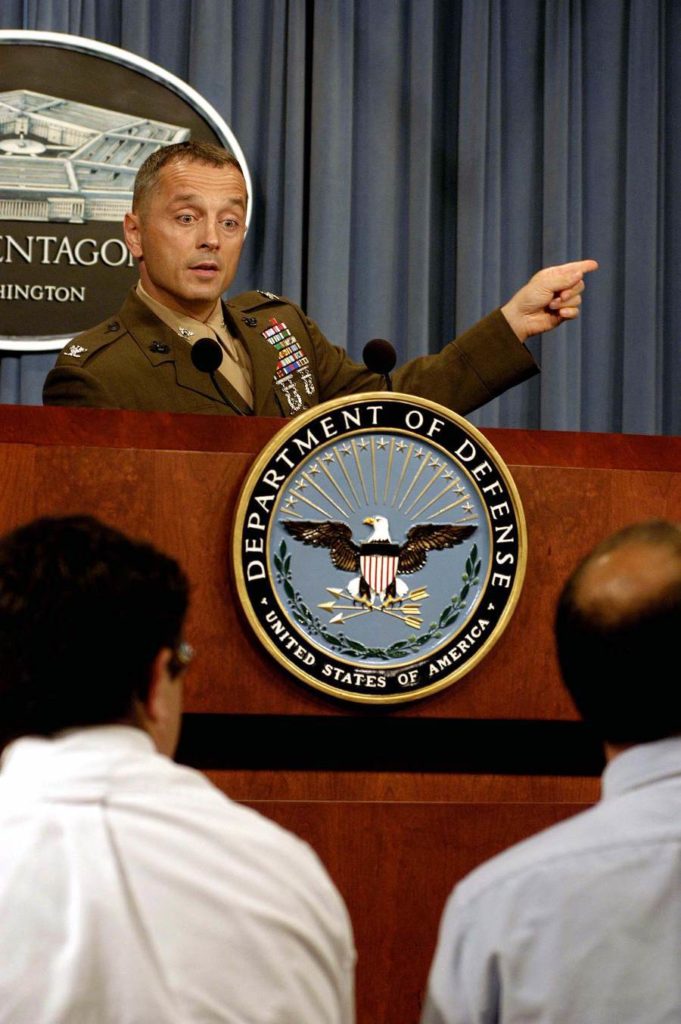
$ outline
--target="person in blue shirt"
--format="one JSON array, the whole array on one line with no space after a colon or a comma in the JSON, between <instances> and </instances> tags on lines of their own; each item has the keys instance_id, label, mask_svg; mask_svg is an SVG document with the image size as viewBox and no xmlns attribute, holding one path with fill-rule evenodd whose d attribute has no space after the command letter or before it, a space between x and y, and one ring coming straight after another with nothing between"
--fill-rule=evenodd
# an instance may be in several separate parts
<instances>
[{"instance_id":1,"label":"person in blue shirt","mask_svg":"<svg viewBox=\"0 0 681 1024\"><path fill-rule=\"evenodd\" d=\"M681 633L681 527L662 521L627 527L597 546L569 577L558 603L555 628L562 677L582 717L603 740L607 762L602 782L602 798L596 806L513 847L475 870L456 887L444 911L421 1024L668 1024L681 1020L681 703L676 644Z\"/></svg>"}]
</instances>

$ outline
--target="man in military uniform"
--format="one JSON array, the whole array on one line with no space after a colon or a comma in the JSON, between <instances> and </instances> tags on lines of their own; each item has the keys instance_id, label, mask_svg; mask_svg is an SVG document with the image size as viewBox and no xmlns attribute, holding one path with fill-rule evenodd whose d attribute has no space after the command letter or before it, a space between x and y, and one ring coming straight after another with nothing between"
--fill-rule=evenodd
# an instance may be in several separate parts
<instances>
[{"instance_id":1,"label":"man in military uniform","mask_svg":"<svg viewBox=\"0 0 681 1024\"><path fill-rule=\"evenodd\" d=\"M224 303L220 299L235 277L244 240L247 190L239 164L230 153L212 144L188 142L159 149L142 165L136 180L132 212L125 215L125 242L139 263L140 280L115 316L78 337L64 349L44 385L45 404L218 414L292 415L319 402L354 392L381 389L383 378L350 359L343 349L333 346L297 305L266 292L247 292ZM578 315L584 274L598 266L592 259L541 270L507 303L434 355L415 359L394 373L395 389L434 400L462 413L468 412L538 371L523 341ZM224 350L218 373L204 373L192 363L192 344L208 336Z\"/></svg>"}]
</instances>

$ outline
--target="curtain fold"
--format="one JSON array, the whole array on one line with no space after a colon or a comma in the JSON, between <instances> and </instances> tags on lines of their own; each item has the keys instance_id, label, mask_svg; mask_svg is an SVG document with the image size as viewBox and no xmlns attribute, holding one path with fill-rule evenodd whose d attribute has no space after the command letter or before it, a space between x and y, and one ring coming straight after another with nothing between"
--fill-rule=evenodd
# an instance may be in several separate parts
<instances>
[{"instance_id":1,"label":"curtain fold","mask_svg":"<svg viewBox=\"0 0 681 1024\"><path fill-rule=\"evenodd\" d=\"M602 269L589 276L581 320L530 343L544 369L540 378L499 398L472 417L480 425L679 434L681 430L678 267L681 254L681 140L681 4L663 0L3 0L0 27L70 32L121 46L160 64L192 85L212 103L233 129L249 161L255 189L254 217L234 291L263 287L302 301L330 339L359 359L364 342L375 336L392 339L402 360L432 351L507 298L540 266L588 256L598 259ZM0 402L39 403L41 384L54 355L0 358Z\"/></svg>"}]
</instances>

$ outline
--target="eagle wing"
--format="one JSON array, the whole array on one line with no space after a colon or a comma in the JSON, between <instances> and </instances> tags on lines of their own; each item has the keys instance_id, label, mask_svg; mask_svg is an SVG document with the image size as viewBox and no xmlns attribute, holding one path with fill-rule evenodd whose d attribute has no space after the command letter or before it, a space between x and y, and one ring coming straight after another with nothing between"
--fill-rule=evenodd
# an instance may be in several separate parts
<instances>
[{"instance_id":1,"label":"eagle wing","mask_svg":"<svg viewBox=\"0 0 681 1024\"><path fill-rule=\"evenodd\" d=\"M289 534L306 545L317 547L325 547L329 549L332 563L339 570L351 572L359 571L360 563L360 548L352 541L352 532L349 526L343 523L334 521L317 522L313 521L287 521L282 524Z\"/></svg>"},{"instance_id":2,"label":"eagle wing","mask_svg":"<svg viewBox=\"0 0 681 1024\"><path fill-rule=\"evenodd\" d=\"M407 534L407 539L400 552L398 574L409 574L417 571L422 568L426 561L428 552L432 550L440 550L460 544L478 528L474 525L460 526L449 524L436 525L426 524L420 524L411 528Z\"/></svg>"}]
</instances>

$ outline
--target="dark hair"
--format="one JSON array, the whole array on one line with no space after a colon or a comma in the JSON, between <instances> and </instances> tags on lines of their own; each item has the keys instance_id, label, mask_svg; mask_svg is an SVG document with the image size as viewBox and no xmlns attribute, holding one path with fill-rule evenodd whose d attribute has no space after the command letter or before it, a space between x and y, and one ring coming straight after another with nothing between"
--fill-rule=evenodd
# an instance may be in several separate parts
<instances>
[{"instance_id":1,"label":"dark hair","mask_svg":"<svg viewBox=\"0 0 681 1024\"><path fill-rule=\"evenodd\" d=\"M162 647L177 648L188 603L188 582L178 564L149 545L132 539L90 517L40 518L0 539L0 746L26 733L49 735L67 727L123 721L130 715L135 698L147 698L152 662Z\"/></svg>"},{"instance_id":2,"label":"dark hair","mask_svg":"<svg viewBox=\"0 0 681 1024\"><path fill-rule=\"evenodd\" d=\"M615 743L642 743L681 732L681 681L675 677L681 626L681 528L666 522L655 521L625 528L603 542L579 565L565 585L558 603L555 626L558 655L563 679L583 719L592 725L602 739ZM623 559L614 569L629 587L620 601L604 590L603 577L594 581L594 569L599 558L626 547L638 549L638 560L622 569ZM663 571L644 576L646 550L657 555L669 553Z\"/></svg>"},{"instance_id":3,"label":"dark hair","mask_svg":"<svg viewBox=\"0 0 681 1024\"><path fill-rule=\"evenodd\" d=\"M169 163L182 161L203 163L215 167L232 166L243 175L242 169L236 157L229 151L213 143L193 141L184 142L158 148L144 161L136 175L133 196L133 210L136 211L145 201L150 192L156 187L161 169Z\"/></svg>"}]
</instances>

